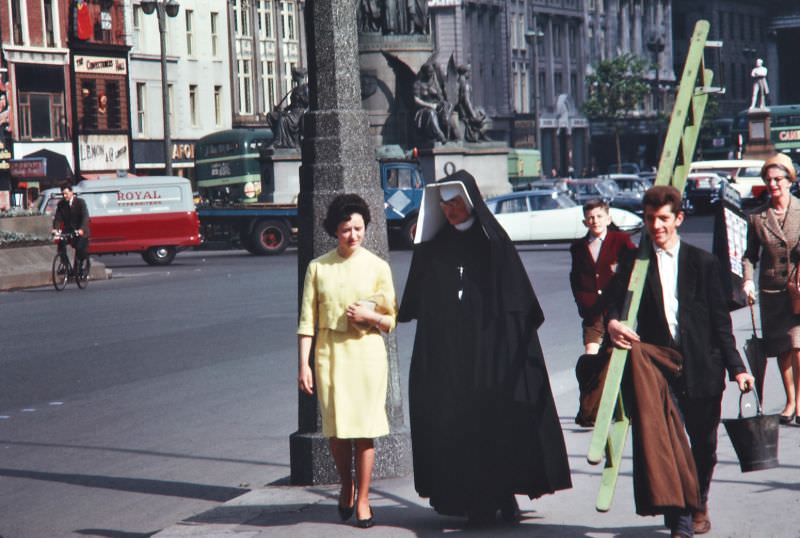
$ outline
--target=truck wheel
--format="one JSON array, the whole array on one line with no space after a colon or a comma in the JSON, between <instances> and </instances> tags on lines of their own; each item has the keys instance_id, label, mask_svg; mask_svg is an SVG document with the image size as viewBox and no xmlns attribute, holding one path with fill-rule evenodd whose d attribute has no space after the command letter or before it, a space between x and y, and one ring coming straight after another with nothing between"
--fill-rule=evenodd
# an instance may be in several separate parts
<instances>
[{"instance_id":1,"label":"truck wheel","mask_svg":"<svg viewBox=\"0 0 800 538\"><path fill-rule=\"evenodd\" d=\"M413 247L416 231L417 225L417 215L413 215L407 219L402 228L402 237L404 246L409 248Z\"/></svg>"},{"instance_id":2,"label":"truck wheel","mask_svg":"<svg viewBox=\"0 0 800 538\"><path fill-rule=\"evenodd\" d=\"M176 247L163 246L165 247L152 247L142 253L143 260L150 265L158 266L169 265L174 260L176 253Z\"/></svg>"},{"instance_id":3,"label":"truck wheel","mask_svg":"<svg viewBox=\"0 0 800 538\"><path fill-rule=\"evenodd\" d=\"M290 232L286 224L280 221L272 220L258 222L254 227L251 237L248 250L258 255L274 255L282 253L288 246L290 236Z\"/></svg>"}]
</instances>

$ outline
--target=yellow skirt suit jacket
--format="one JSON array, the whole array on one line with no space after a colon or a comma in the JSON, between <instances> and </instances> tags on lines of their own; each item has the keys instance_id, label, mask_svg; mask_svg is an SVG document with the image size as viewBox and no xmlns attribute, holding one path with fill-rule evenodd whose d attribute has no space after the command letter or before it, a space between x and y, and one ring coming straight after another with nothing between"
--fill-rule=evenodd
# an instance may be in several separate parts
<instances>
[{"instance_id":1,"label":"yellow skirt suit jacket","mask_svg":"<svg viewBox=\"0 0 800 538\"><path fill-rule=\"evenodd\" d=\"M390 330L394 329L396 322L396 299L389 264L361 246L347 258L341 257L335 249L311 261L306 271L297 335L316 336L314 361L316 390L322 416L323 436L343 439L379 437L390 433L385 407L388 377L388 363L384 339L378 329L353 327L346 317L346 306L360 300L368 300L375 303L376 310L390 318Z\"/></svg>"}]
</instances>

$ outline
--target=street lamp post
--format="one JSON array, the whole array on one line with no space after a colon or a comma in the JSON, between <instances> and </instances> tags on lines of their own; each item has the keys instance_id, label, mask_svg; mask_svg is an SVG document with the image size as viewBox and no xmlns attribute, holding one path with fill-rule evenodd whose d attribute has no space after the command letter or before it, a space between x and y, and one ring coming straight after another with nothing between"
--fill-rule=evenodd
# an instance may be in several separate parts
<instances>
[{"instance_id":1,"label":"street lamp post","mask_svg":"<svg viewBox=\"0 0 800 538\"><path fill-rule=\"evenodd\" d=\"M660 32L653 32L650 37L647 43L648 50L653 54L655 73L655 90L653 96L654 100L653 104L655 113L657 141L656 139L657 152L656 159L658 159L660 154L658 150L661 140L660 98L660 56L665 48L665 40L663 36Z\"/></svg>"},{"instance_id":2,"label":"street lamp post","mask_svg":"<svg viewBox=\"0 0 800 538\"><path fill-rule=\"evenodd\" d=\"M544 33L540 31L536 23L536 16L533 14L533 23L534 27L529 29L525 33L525 37L526 41L531 48L533 79L534 107L535 137L536 148L541 151L541 133L539 117L540 106L539 105L538 64L538 55L537 51L538 43L538 39L544 37Z\"/></svg>"},{"instance_id":3,"label":"street lamp post","mask_svg":"<svg viewBox=\"0 0 800 538\"><path fill-rule=\"evenodd\" d=\"M148 16L156 11L157 15L160 38L160 54L161 76L163 119L164 129L164 147L165 169L166 175L172 175L171 136L169 113L169 103L166 60L166 16L173 18L178 15L180 4L175 0L142 0L140 5L143 12Z\"/></svg>"}]
</instances>

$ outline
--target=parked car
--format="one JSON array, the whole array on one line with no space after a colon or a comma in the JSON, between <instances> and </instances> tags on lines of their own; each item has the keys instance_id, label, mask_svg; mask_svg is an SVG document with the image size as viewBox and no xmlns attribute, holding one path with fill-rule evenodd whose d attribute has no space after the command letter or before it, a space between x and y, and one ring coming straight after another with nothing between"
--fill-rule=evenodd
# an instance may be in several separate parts
<instances>
[{"instance_id":1,"label":"parked car","mask_svg":"<svg viewBox=\"0 0 800 538\"><path fill-rule=\"evenodd\" d=\"M574 202L570 197L553 189L536 190L515 192L487 200L487 205L513 241L538 243L557 242L567 242L582 237L588 232L582 221L584 219L582 207ZM611 207L610 212L612 221L619 229L634 234L642 228L643 222L641 218L631 212Z\"/></svg>"},{"instance_id":2,"label":"parked car","mask_svg":"<svg viewBox=\"0 0 800 538\"><path fill-rule=\"evenodd\" d=\"M698 173L690 173L687 177L684 193L683 211L688 214L703 213L711 211L718 204L721 197L721 190L727 184L727 180L718 174L711 172L700 172Z\"/></svg>"},{"instance_id":3,"label":"parked car","mask_svg":"<svg viewBox=\"0 0 800 538\"><path fill-rule=\"evenodd\" d=\"M751 207L758 204L760 200L752 193L752 188L763 185L760 174L764 161L757 159L744 159L740 160L717 160L692 162L689 173L708 172L715 173L727 180L730 184L740 195L743 207Z\"/></svg>"},{"instance_id":4,"label":"parked car","mask_svg":"<svg viewBox=\"0 0 800 538\"><path fill-rule=\"evenodd\" d=\"M617 173L632 174L637 174L641 171L639 165L636 163L624 162L619 164L615 163L608 165L608 173L611 174Z\"/></svg>"},{"instance_id":5,"label":"parked car","mask_svg":"<svg viewBox=\"0 0 800 538\"><path fill-rule=\"evenodd\" d=\"M614 183L614 195L610 202L611 206L631 211L638 214L643 214L642 200L644 193L652 184L648 181L635 174L610 174L607 176L601 176Z\"/></svg>"},{"instance_id":6,"label":"parked car","mask_svg":"<svg viewBox=\"0 0 800 538\"><path fill-rule=\"evenodd\" d=\"M598 178L591 178L587 179L570 179L566 181L567 188L571 191L573 200L578 204L582 205L588 201L594 199L601 199L609 203L611 203L616 193L617 187L613 182L608 179Z\"/></svg>"}]
</instances>

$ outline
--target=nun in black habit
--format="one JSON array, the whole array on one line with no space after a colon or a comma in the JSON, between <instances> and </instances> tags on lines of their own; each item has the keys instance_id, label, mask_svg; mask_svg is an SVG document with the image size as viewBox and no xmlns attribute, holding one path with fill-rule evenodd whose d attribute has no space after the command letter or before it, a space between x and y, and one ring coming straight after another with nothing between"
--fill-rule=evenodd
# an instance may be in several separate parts
<instances>
[{"instance_id":1,"label":"nun in black habit","mask_svg":"<svg viewBox=\"0 0 800 538\"><path fill-rule=\"evenodd\" d=\"M429 498L433 509L444 515L465 515L477 524L493 521L499 509L504 519L515 520L519 514L514 494L524 494L532 498L572 487L566 451L537 332L545 318L515 247L483 201L473 176L460 170L438 182L426 186L418 222L413 257L398 317L399 321L418 320L410 373L410 414L415 486L420 496Z\"/></svg>"}]
</instances>

